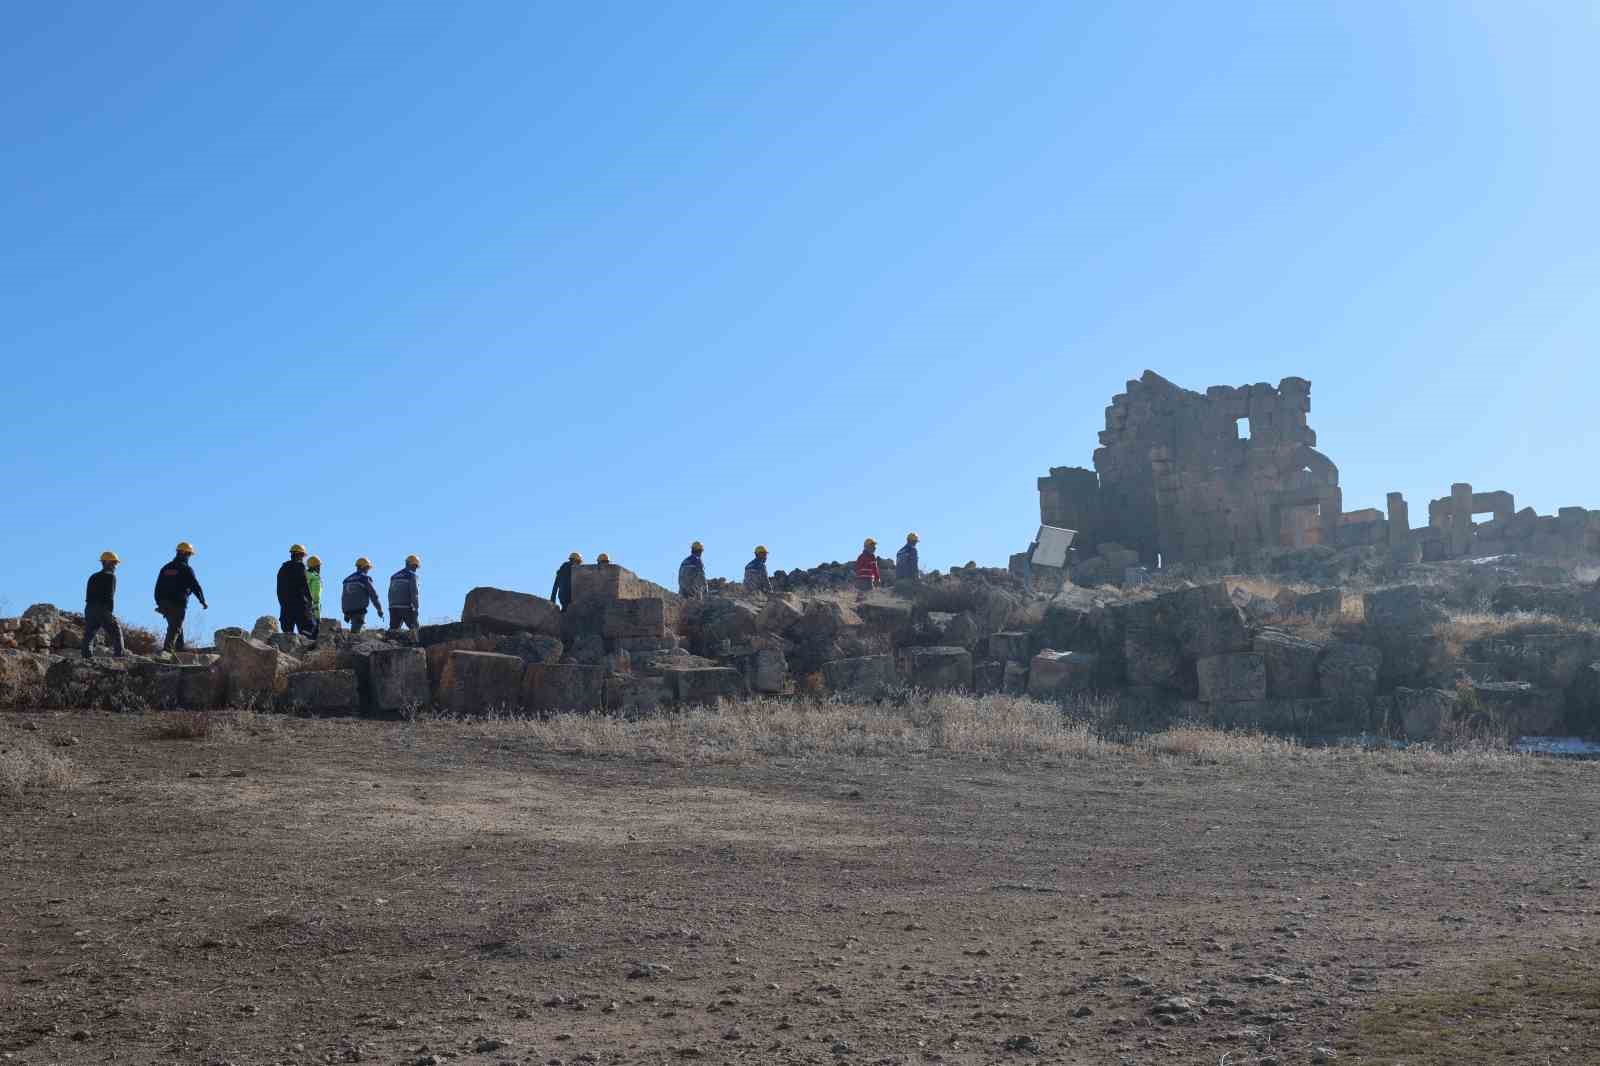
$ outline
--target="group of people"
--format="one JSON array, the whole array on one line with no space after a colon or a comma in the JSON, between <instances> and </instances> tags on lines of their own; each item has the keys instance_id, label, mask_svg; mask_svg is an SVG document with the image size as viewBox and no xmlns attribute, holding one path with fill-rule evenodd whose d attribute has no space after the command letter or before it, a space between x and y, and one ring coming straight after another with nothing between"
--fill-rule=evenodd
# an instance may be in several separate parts
<instances>
[{"instance_id":1,"label":"group of people","mask_svg":"<svg viewBox=\"0 0 1600 1066\"><path fill-rule=\"evenodd\" d=\"M276 575L281 631L316 638L320 627L323 588L321 560L296 543ZM187 540L177 544L174 558L160 569L154 589L156 610L168 623L162 652L185 651L183 629L191 595L207 610L205 594L190 562L196 550ZM100 555L101 569L87 580L82 655L89 659L96 636L104 631L116 658L125 654L122 630L115 616L116 571L121 559L109 549ZM370 573L373 564L364 556L356 560L355 571L342 581L341 611L352 632L359 632L364 625L369 604L382 619L384 610ZM389 616L391 628L418 628L420 557L409 555L403 568L390 577L388 588Z\"/></svg>"},{"instance_id":2,"label":"group of people","mask_svg":"<svg viewBox=\"0 0 1600 1066\"><path fill-rule=\"evenodd\" d=\"M686 598L701 599L705 598L707 585L703 558L704 546L699 540L691 544L689 556L680 563L678 575L679 593ZM881 583L876 539L865 538L862 551L854 565L854 575L857 588L864 593L870 591ZM769 593L772 587L767 565L769 553L767 547L758 545L750 562L743 569L743 586L747 592ZM895 577L897 581L917 581L920 577L920 564L918 550L919 537L916 532L907 533L906 543L897 552L895 562ZM562 582L558 573L557 584Z\"/></svg>"}]
</instances>

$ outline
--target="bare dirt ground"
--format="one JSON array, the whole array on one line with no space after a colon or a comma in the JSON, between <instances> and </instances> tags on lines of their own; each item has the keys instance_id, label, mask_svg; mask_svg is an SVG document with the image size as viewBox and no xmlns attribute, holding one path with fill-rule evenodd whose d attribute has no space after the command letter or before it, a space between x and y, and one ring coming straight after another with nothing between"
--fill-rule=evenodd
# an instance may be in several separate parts
<instances>
[{"instance_id":1,"label":"bare dirt ground","mask_svg":"<svg viewBox=\"0 0 1600 1066\"><path fill-rule=\"evenodd\" d=\"M158 739L151 717L0 714L0 746L53 742L83 773L77 787L0 796L0 1050L10 1063L1084 1063L1600 1063L1599 766L1511 758L1435 760L1363 755L1201 759L1120 752L1007 761L935 756L761 758L732 766L551 753L530 736L459 725L245 719L207 740Z\"/></svg>"}]
</instances>

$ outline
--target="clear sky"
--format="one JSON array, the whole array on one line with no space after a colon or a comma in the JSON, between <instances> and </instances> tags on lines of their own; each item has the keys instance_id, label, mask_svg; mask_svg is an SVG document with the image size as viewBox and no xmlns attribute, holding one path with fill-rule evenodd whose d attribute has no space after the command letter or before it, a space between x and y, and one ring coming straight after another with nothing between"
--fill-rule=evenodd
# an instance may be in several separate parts
<instances>
[{"instance_id":1,"label":"clear sky","mask_svg":"<svg viewBox=\"0 0 1600 1066\"><path fill-rule=\"evenodd\" d=\"M665 583L696 536L714 574L737 575L759 541L776 569L853 556L868 533L890 547L918 529L927 566L1001 562L1026 545L1038 518L1034 479L1053 465L1088 465L1108 399L1147 367L1191 388L1304 376L1314 381L1312 422L1355 510L1404 490L1415 518L1456 479L1515 492L1520 506L1598 505L1596 389L1600 8L1588 3L619 3L40 3L9 6L0 38L0 486L0 612L43 600L81 608L83 581L107 546L124 556L120 614L149 625L153 576L179 537L195 541L213 627L276 612L272 576L290 541L305 541L338 580L364 552L386 576L413 550L424 558L424 619L453 615L476 583L544 592L568 551L600 552Z\"/></svg>"}]
</instances>

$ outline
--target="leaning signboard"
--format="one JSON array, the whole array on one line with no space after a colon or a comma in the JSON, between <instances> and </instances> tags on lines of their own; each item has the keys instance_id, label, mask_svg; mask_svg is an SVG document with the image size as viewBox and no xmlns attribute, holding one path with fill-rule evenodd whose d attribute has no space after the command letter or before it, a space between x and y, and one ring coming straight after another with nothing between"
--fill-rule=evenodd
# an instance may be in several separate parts
<instances>
[{"instance_id":1,"label":"leaning signboard","mask_svg":"<svg viewBox=\"0 0 1600 1066\"><path fill-rule=\"evenodd\" d=\"M1033 565L1061 568L1067 564L1069 550L1076 535L1076 531L1064 528L1042 525L1039 530L1031 560Z\"/></svg>"}]
</instances>

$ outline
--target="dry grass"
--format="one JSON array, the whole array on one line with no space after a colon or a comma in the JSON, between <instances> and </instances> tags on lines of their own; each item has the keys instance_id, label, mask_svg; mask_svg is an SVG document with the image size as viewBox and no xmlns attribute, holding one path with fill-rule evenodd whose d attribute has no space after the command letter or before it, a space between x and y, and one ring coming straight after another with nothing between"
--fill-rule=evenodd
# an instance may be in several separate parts
<instances>
[{"instance_id":1,"label":"dry grass","mask_svg":"<svg viewBox=\"0 0 1600 1066\"><path fill-rule=\"evenodd\" d=\"M151 728L150 734L154 739L173 740L205 740L213 735L213 718L208 712L198 711L174 711L159 715Z\"/></svg>"},{"instance_id":2,"label":"dry grass","mask_svg":"<svg viewBox=\"0 0 1600 1066\"><path fill-rule=\"evenodd\" d=\"M28 791L49 790L69 790L81 781L81 773L73 762L65 756L30 738L16 740L8 739L0 750L0 796L16 796Z\"/></svg>"},{"instance_id":3,"label":"dry grass","mask_svg":"<svg viewBox=\"0 0 1600 1066\"><path fill-rule=\"evenodd\" d=\"M1446 619L1435 626L1434 635L1443 642L1453 657L1461 658L1470 644L1489 638L1505 639L1532 633L1568 633L1600 635L1600 625L1591 622L1577 621L1541 612L1519 611L1500 613L1478 610L1450 612Z\"/></svg>"}]
</instances>

